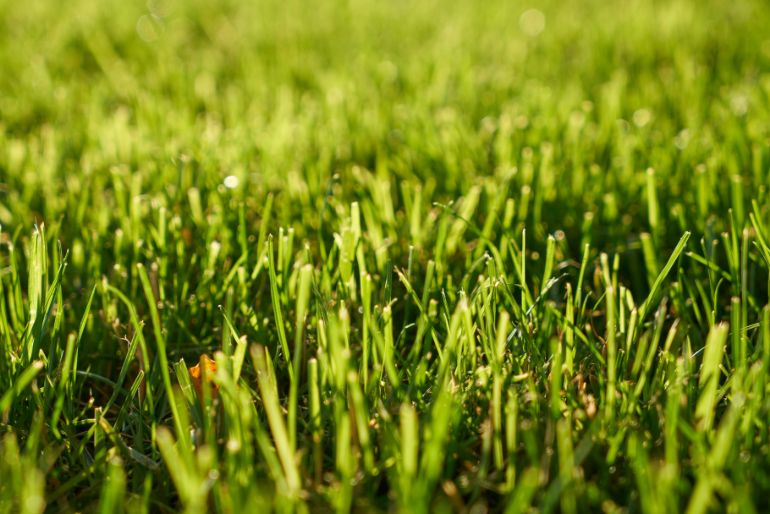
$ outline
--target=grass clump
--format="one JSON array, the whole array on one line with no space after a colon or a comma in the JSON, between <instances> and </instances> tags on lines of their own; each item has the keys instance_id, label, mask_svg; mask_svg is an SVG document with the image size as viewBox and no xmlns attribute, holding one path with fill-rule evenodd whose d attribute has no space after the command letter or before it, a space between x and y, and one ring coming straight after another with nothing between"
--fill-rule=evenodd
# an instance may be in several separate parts
<instances>
[{"instance_id":1,"label":"grass clump","mask_svg":"<svg viewBox=\"0 0 770 514\"><path fill-rule=\"evenodd\" d=\"M532 512L760 512L770 491L770 377L770 234L768 224L770 9L761 1L543 2L535 6L503 2L324 0L310 6L297 1L223 2L0 2L0 400L0 510L16 512Z\"/></svg>"}]
</instances>

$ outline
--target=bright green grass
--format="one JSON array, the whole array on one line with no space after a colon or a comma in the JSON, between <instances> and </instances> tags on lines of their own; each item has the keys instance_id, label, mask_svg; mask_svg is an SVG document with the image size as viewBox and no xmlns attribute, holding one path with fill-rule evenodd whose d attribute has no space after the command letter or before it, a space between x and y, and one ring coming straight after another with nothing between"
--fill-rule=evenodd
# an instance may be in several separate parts
<instances>
[{"instance_id":1,"label":"bright green grass","mask_svg":"<svg viewBox=\"0 0 770 514\"><path fill-rule=\"evenodd\" d=\"M0 1L0 512L394 512L763 512L770 498L770 272L770 7L764 0L511 2L330 0L123 2ZM218 394L197 397L187 371L204 352L216 359Z\"/></svg>"}]
</instances>

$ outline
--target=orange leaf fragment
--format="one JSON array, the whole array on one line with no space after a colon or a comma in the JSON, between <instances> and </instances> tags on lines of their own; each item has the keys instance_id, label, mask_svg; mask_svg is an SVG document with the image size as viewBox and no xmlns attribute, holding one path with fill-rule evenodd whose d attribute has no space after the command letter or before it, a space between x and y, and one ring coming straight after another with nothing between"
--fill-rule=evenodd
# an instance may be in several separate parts
<instances>
[{"instance_id":1,"label":"orange leaf fragment","mask_svg":"<svg viewBox=\"0 0 770 514\"><path fill-rule=\"evenodd\" d=\"M189 368L189 372L192 383L200 399L203 400L203 392L202 388L204 379L206 384L211 387L212 397L215 396L218 388L212 381L212 377L216 373L217 367L216 362L205 354L200 356L199 363L194 366Z\"/></svg>"}]
</instances>

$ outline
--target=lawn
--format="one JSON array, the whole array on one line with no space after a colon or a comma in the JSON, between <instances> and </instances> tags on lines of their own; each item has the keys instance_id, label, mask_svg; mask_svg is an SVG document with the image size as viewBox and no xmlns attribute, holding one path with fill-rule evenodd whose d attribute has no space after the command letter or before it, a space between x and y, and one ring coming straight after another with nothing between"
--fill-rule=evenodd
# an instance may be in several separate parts
<instances>
[{"instance_id":1,"label":"lawn","mask_svg":"<svg viewBox=\"0 0 770 514\"><path fill-rule=\"evenodd\" d=\"M767 512L770 494L770 4L763 0L590 0L525 2L498 0L272 0L0 1L0 512L445 513Z\"/></svg>"}]
</instances>

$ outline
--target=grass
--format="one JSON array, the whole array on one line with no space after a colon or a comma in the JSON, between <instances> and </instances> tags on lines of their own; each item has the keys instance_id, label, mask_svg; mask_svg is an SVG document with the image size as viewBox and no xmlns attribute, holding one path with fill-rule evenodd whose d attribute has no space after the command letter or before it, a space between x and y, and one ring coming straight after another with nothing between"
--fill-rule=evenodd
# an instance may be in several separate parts
<instances>
[{"instance_id":1,"label":"grass","mask_svg":"<svg viewBox=\"0 0 770 514\"><path fill-rule=\"evenodd\" d=\"M770 38L770 8L761 0L713 1L439 2L279 1L19 2L0 2L0 512L501 512L762 512L770 492L770 225Z\"/></svg>"}]
</instances>

